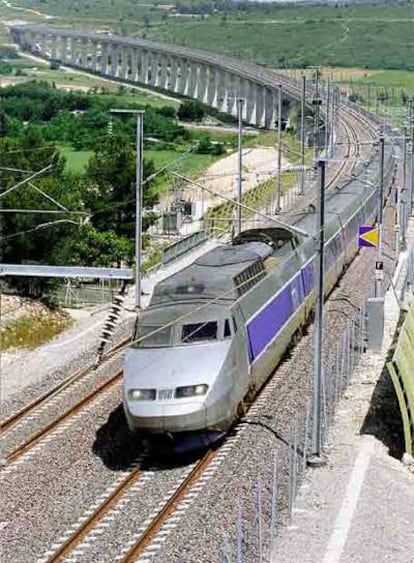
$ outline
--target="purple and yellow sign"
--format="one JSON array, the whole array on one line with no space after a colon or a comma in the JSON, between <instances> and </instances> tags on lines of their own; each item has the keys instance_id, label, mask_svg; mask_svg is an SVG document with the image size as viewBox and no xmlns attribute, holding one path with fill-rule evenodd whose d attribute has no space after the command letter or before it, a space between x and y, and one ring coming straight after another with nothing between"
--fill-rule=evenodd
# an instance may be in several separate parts
<instances>
[{"instance_id":1,"label":"purple and yellow sign","mask_svg":"<svg viewBox=\"0 0 414 563\"><path fill-rule=\"evenodd\" d=\"M379 230L378 226L368 225L359 225L358 247L372 247L377 248L379 244Z\"/></svg>"}]
</instances>

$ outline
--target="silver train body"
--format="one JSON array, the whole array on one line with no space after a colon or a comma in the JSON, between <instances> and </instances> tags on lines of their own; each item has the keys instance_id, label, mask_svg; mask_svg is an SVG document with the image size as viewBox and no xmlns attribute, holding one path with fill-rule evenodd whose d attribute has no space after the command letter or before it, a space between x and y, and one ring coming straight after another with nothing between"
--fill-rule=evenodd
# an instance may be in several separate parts
<instances>
[{"instance_id":1,"label":"silver train body","mask_svg":"<svg viewBox=\"0 0 414 563\"><path fill-rule=\"evenodd\" d=\"M315 214L303 214L295 224L311 235L302 238L285 229L267 226L242 232L231 244L218 246L197 259L194 263L156 285L148 308L138 315L134 335L135 343L128 352L124 364L123 401L128 425L132 431L142 434L156 434L211 431L224 432L237 416L244 401L260 389L282 357L294 335L305 325L316 302L317 259L316 248L317 218ZM378 207L378 192L372 185L357 179L340 186L326 196L325 289L329 293L358 249L358 228L360 224L375 223ZM386 151L385 185L390 186L394 168L392 154ZM378 164L371 162L371 175L379 176Z\"/></svg>"}]
</instances>

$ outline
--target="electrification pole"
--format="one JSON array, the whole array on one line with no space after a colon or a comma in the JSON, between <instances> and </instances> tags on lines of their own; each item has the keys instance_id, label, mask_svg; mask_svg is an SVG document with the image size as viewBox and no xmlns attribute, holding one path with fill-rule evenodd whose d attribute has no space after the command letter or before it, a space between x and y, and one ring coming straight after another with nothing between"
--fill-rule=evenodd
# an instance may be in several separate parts
<instances>
[{"instance_id":1,"label":"electrification pole","mask_svg":"<svg viewBox=\"0 0 414 563\"><path fill-rule=\"evenodd\" d=\"M317 314L316 341L313 383L312 438L312 455L308 463L313 466L319 466L326 462L323 455L322 448L322 385L324 373L323 366L323 337L324 317L323 313L324 299L324 256L325 234L325 186L326 164L325 160L319 160L318 165L320 176L319 209L318 233L319 237L318 244L318 291Z\"/></svg>"},{"instance_id":2,"label":"electrification pole","mask_svg":"<svg viewBox=\"0 0 414 563\"><path fill-rule=\"evenodd\" d=\"M326 108L325 131L325 152L327 159L329 156L329 142L331 111L331 83L328 77L326 84Z\"/></svg>"},{"instance_id":3,"label":"electrification pole","mask_svg":"<svg viewBox=\"0 0 414 563\"><path fill-rule=\"evenodd\" d=\"M301 150L301 179L300 190L299 194L302 195L304 194L305 174L305 110L306 88L306 77L304 74L302 77L302 83L301 106L301 125L300 123L301 130L300 134Z\"/></svg>"},{"instance_id":4,"label":"electrification pole","mask_svg":"<svg viewBox=\"0 0 414 563\"><path fill-rule=\"evenodd\" d=\"M399 195L398 199L397 212L397 224L401 232L401 241L404 247L405 245L407 216L406 205L407 173L407 164L408 136L407 127L403 127L403 183L401 193L399 189L398 191ZM398 242L397 248L399 248L399 244Z\"/></svg>"},{"instance_id":5,"label":"electrification pole","mask_svg":"<svg viewBox=\"0 0 414 563\"><path fill-rule=\"evenodd\" d=\"M334 133L337 121L337 109L339 93L337 86L333 83L332 96L332 110L331 115L332 115L331 119L330 142L330 157L333 153L333 147L335 138Z\"/></svg>"},{"instance_id":6,"label":"electrification pole","mask_svg":"<svg viewBox=\"0 0 414 563\"><path fill-rule=\"evenodd\" d=\"M281 84L279 84L278 91L278 120L277 143L277 199L275 212L278 213L281 211L281 200L282 178L281 170L282 168L282 143L281 139L282 135L282 103L283 89Z\"/></svg>"},{"instance_id":7,"label":"electrification pole","mask_svg":"<svg viewBox=\"0 0 414 563\"><path fill-rule=\"evenodd\" d=\"M378 270L376 267L375 284L375 297L380 297L381 291L381 284L383 272L382 267L382 255L383 233L383 216L384 194L384 170L385 148L385 139L383 130L380 135L380 180L378 204L378 225L379 229Z\"/></svg>"},{"instance_id":8,"label":"electrification pole","mask_svg":"<svg viewBox=\"0 0 414 563\"><path fill-rule=\"evenodd\" d=\"M136 200L135 239L135 306L137 309L141 307L141 273L142 251L142 207L143 203L142 188L143 145L143 122L144 110L122 109L112 109L110 113L127 114L136 114Z\"/></svg>"},{"instance_id":9,"label":"electrification pole","mask_svg":"<svg viewBox=\"0 0 414 563\"><path fill-rule=\"evenodd\" d=\"M379 141L380 145L380 183L379 198L378 221L381 228L383 221L383 214L384 192L384 167L385 145L385 139L384 134L385 133L381 132Z\"/></svg>"},{"instance_id":10,"label":"electrification pole","mask_svg":"<svg viewBox=\"0 0 414 563\"><path fill-rule=\"evenodd\" d=\"M408 211L410 217L412 214L413 205L414 187L414 110L413 100L411 97L410 101L409 108L410 121L409 122L411 143L410 144L410 176L411 174L410 187L409 207Z\"/></svg>"},{"instance_id":11,"label":"electrification pole","mask_svg":"<svg viewBox=\"0 0 414 563\"><path fill-rule=\"evenodd\" d=\"M319 148L319 120L320 112L321 100L319 96L319 68L316 68L315 85L315 96L313 99L312 103L314 107L314 168L316 169L318 164Z\"/></svg>"},{"instance_id":12,"label":"electrification pole","mask_svg":"<svg viewBox=\"0 0 414 563\"><path fill-rule=\"evenodd\" d=\"M143 112L141 112L136 115L137 119L136 126L136 218L135 265L136 269L135 290L135 308L141 308L141 274L142 252L142 210L143 202L142 183L143 161Z\"/></svg>"},{"instance_id":13,"label":"electrification pole","mask_svg":"<svg viewBox=\"0 0 414 563\"><path fill-rule=\"evenodd\" d=\"M240 234L242 230L242 130L243 124L242 120L243 116L243 104L244 100L241 98L237 98L238 126L238 189L237 195L238 201L237 217L238 225L238 233Z\"/></svg>"}]
</instances>

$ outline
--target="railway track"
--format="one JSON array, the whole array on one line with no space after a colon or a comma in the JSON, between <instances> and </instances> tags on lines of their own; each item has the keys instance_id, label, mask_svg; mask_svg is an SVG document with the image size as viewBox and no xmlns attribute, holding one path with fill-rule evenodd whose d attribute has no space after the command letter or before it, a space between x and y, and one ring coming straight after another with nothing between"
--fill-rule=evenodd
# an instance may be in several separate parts
<instances>
[{"instance_id":1,"label":"railway track","mask_svg":"<svg viewBox=\"0 0 414 563\"><path fill-rule=\"evenodd\" d=\"M146 551L160 535L164 537L177 525L173 522L178 520L198 495L209 479L219 468L220 464L229 456L247 428L249 416L254 418L260 408L274 391L275 383L272 376L262 388L244 416L235 426L231 434L218 449L208 449L197 462L184 467L179 476L169 488L168 496L158 503L156 512L144 521L136 531L130 530L132 537L115 560L119 563L131 563L146 556ZM77 521L81 523L64 535L39 559L39 563L60 563L72 558L85 557L82 547L89 548L94 539L104 533L111 533L110 528L116 518L122 518L122 504L129 495L134 495L134 488L144 480L146 473L141 466L145 458L144 454L133 463L130 469L109 488L108 493L102 501L93 508L87 510L84 516ZM277 369L284 369L282 364Z\"/></svg>"},{"instance_id":2,"label":"railway track","mask_svg":"<svg viewBox=\"0 0 414 563\"><path fill-rule=\"evenodd\" d=\"M199 480L201 475L215 458L215 450L208 450L199 460L183 470L173 486L173 491L166 501L162 503L154 516L135 533L133 542L125 552L118 557L117 561L128 562L133 561L140 556L167 520L174 512L177 506L189 491ZM146 473L141 470L140 463L141 459L136 461L137 465L131 469L128 475L118 480L117 485L95 509L90 511L89 516L85 518L83 523L66 538L55 551L49 550L41 560L45 563L60 563L71 557L76 549L85 539L90 534L97 531L102 524L105 518L111 517L111 511L116 510L117 505L127 495L133 493L133 489Z\"/></svg>"},{"instance_id":3,"label":"railway track","mask_svg":"<svg viewBox=\"0 0 414 563\"><path fill-rule=\"evenodd\" d=\"M116 374L104 377L96 370L93 364L77 371L3 421L0 426L3 439L3 462L9 464L15 461L32 448L41 440L56 430L61 424L77 414L80 410L88 405L103 393L121 382L122 371L117 370ZM131 340L128 336L108 351L99 367L104 366L124 350ZM54 411L55 416L50 417L50 413ZM72 403L68 408L67 403Z\"/></svg>"},{"instance_id":4,"label":"railway track","mask_svg":"<svg viewBox=\"0 0 414 563\"><path fill-rule=\"evenodd\" d=\"M5 462L8 464L13 462L20 458L29 450L57 429L60 425L76 415L82 409L89 405L99 396L115 387L118 383L120 387L122 376L122 371L118 371L115 375L111 377L98 387L84 396L77 402L57 417L34 433L30 434L28 438L22 442L15 448L5 455Z\"/></svg>"},{"instance_id":5,"label":"railway track","mask_svg":"<svg viewBox=\"0 0 414 563\"><path fill-rule=\"evenodd\" d=\"M76 547L98 524L113 508L116 504L132 487L141 477L142 472L139 465L132 469L128 475L117 484L114 490L91 514L80 528L74 531L51 556L47 555L44 559L50 563L55 563L63 561Z\"/></svg>"}]
</instances>

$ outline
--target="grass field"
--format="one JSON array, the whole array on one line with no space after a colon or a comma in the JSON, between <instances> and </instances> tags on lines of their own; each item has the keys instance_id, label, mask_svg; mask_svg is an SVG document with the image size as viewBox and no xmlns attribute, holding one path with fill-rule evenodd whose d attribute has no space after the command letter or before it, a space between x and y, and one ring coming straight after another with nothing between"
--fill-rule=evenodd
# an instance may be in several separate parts
<instances>
[{"instance_id":1,"label":"grass field","mask_svg":"<svg viewBox=\"0 0 414 563\"><path fill-rule=\"evenodd\" d=\"M339 14L347 9L336 10L328 8L326 16L320 17L309 12L309 18L260 22L228 20L224 23L217 18L212 18L207 21L195 22L161 24L150 29L147 36L151 38L203 49L216 51L274 67L323 65L328 66L358 66L370 68L402 68L414 70L414 44L412 40L413 18L403 7L397 19L379 19L377 15L370 18L352 18Z\"/></svg>"},{"instance_id":2,"label":"grass field","mask_svg":"<svg viewBox=\"0 0 414 563\"><path fill-rule=\"evenodd\" d=\"M76 151L69 146L61 146L60 148L63 154L66 159L66 171L74 173L79 174L83 173L90 157L93 154L92 151Z\"/></svg>"},{"instance_id":3,"label":"grass field","mask_svg":"<svg viewBox=\"0 0 414 563\"><path fill-rule=\"evenodd\" d=\"M14 0L18 5L27 7L58 16L54 24L63 23L93 27L96 31L107 29L118 33L140 36L218 52L240 57L274 67L320 65L353 67L407 69L414 70L414 43L413 39L414 5L412 0L400 5L383 4L371 5L321 6L281 6L277 4L263 4L260 8L216 14L211 11L200 18L168 17L168 13L154 6L160 2L149 0L145 3L138 3L133 0L90 0L86 2L67 0ZM188 0L179 3L193 6L194 11L201 10L200 4Z\"/></svg>"},{"instance_id":4,"label":"grass field","mask_svg":"<svg viewBox=\"0 0 414 563\"><path fill-rule=\"evenodd\" d=\"M153 160L156 170L162 168L166 165L172 163L171 169L193 178L202 173L211 164L216 161L219 157L211 155L197 154L190 153L186 154L173 150L157 150L145 149L144 156L146 159ZM61 146L60 148L66 159L66 171L76 173L83 173L90 157L93 151L77 151L68 146ZM159 182L159 189L162 190L167 187L167 181L164 179Z\"/></svg>"},{"instance_id":5,"label":"grass field","mask_svg":"<svg viewBox=\"0 0 414 563\"><path fill-rule=\"evenodd\" d=\"M394 70L384 70L372 72L361 77L353 78L351 82L359 84L376 86L382 88L401 88L414 91L414 72Z\"/></svg>"},{"instance_id":6,"label":"grass field","mask_svg":"<svg viewBox=\"0 0 414 563\"><path fill-rule=\"evenodd\" d=\"M16 77L16 82L22 82L35 79L39 80L43 80L62 88L87 91L92 91L98 93L116 94L119 102L134 102L155 107L170 106L178 109L180 102L172 98L141 89L104 80L98 77L81 72L69 71L62 69L51 70L47 62L35 61L26 57L7 60L7 62L17 70L22 72L26 75ZM8 75L7 78L13 78Z\"/></svg>"},{"instance_id":7,"label":"grass field","mask_svg":"<svg viewBox=\"0 0 414 563\"><path fill-rule=\"evenodd\" d=\"M157 170L168 164L173 163L168 169L193 178L198 176L213 163L221 157L210 155L189 153L187 154L172 150L155 150L147 149L144 153L144 158L152 159ZM158 191L162 192L166 191L170 187L172 182L171 177L167 175L161 178L157 185Z\"/></svg>"}]
</instances>

